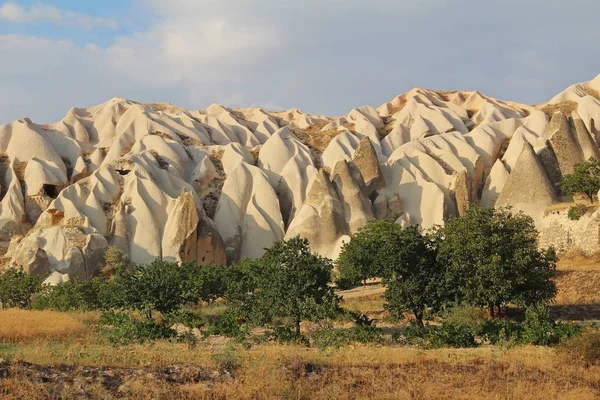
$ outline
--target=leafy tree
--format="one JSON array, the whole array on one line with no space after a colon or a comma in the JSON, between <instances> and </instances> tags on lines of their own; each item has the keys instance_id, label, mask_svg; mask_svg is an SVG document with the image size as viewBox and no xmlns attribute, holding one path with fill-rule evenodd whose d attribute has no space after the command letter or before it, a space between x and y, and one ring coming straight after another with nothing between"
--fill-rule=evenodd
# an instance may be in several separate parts
<instances>
[{"instance_id":1,"label":"leafy tree","mask_svg":"<svg viewBox=\"0 0 600 400\"><path fill-rule=\"evenodd\" d=\"M9 307L32 308L32 299L33 295L42 289L43 278L39 276L31 275L24 272L23 269L9 268L0 274L0 302L3 307Z\"/></svg>"},{"instance_id":2,"label":"leafy tree","mask_svg":"<svg viewBox=\"0 0 600 400\"><path fill-rule=\"evenodd\" d=\"M276 323L282 319L290 318L296 334L300 336L300 325L302 320L320 320L335 315L338 311L338 298L329 285L332 268L332 261L310 252L308 240L297 237L286 241L276 243L268 250L263 258L258 260L245 260L229 268L226 274L227 290L225 295L237 316L246 321L259 325L266 325Z\"/></svg>"},{"instance_id":3,"label":"leafy tree","mask_svg":"<svg viewBox=\"0 0 600 400\"><path fill-rule=\"evenodd\" d=\"M199 268L195 262L188 262L181 265L182 278L186 283L185 287L187 291L184 295L191 303L197 299L208 302L214 301L219 298L225 296L225 272L227 268L216 264L212 264L205 266Z\"/></svg>"},{"instance_id":4,"label":"leafy tree","mask_svg":"<svg viewBox=\"0 0 600 400\"><path fill-rule=\"evenodd\" d=\"M343 247L338 265L341 278L355 281L373 277L381 277L387 289L385 296L387 301L386 308L398 317L406 312L413 313L418 327L423 327L423 316L428 306L437 310L443 301L444 287L444 273L443 266L436 263L436 235L421 235L417 227L404 228L390 220L374 220L367 223L353 238L351 242Z\"/></svg>"},{"instance_id":5,"label":"leafy tree","mask_svg":"<svg viewBox=\"0 0 600 400\"><path fill-rule=\"evenodd\" d=\"M439 241L438 262L447 265L447 288L454 288L450 294L457 303L464 302L473 306L487 307L494 318L496 308L500 312L502 307L511 302L522 306L550 300L555 296L556 288L551 278L555 275L556 254L553 249L543 250L538 249L537 242L538 233L531 218L521 213L513 214L509 208L495 209L474 206L464 216L447 220L445 227L438 233L444 239Z\"/></svg>"},{"instance_id":6,"label":"leafy tree","mask_svg":"<svg viewBox=\"0 0 600 400\"><path fill-rule=\"evenodd\" d=\"M344 244L336 264L339 274L339 281L354 286L361 283L365 284L367 279L383 277L382 276L385 265L384 261L378 255L381 245L399 230L397 224L386 220L373 220L358 230L350 242Z\"/></svg>"},{"instance_id":7,"label":"leafy tree","mask_svg":"<svg viewBox=\"0 0 600 400\"><path fill-rule=\"evenodd\" d=\"M593 197L600 189L600 162L593 158L589 160L575 165L573 173L565 176L559 185L561 189L571 195L578 193L583 193L587 195L591 203L593 203Z\"/></svg>"},{"instance_id":8,"label":"leafy tree","mask_svg":"<svg viewBox=\"0 0 600 400\"><path fill-rule=\"evenodd\" d=\"M194 302L198 300L199 294L192 291L193 283L189 278L189 269L182 268L176 263L157 260L146 266L131 266L127 268L119 269L113 283L118 296L116 303L123 308L138 310L148 319L152 319L152 312L157 311L164 314L172 313L188 302Z\"/></svg>"}]
</instances>

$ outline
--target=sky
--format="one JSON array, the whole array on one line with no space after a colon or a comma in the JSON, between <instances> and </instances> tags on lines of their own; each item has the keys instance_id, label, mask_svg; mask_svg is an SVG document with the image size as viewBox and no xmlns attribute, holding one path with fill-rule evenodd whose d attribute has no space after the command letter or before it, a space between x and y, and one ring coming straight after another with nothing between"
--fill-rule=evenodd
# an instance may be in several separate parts
<instances>
[{"instance_id":1,"label":"sky","mask_svg":"<svg viewBox=\"0 0 600 400\"><path fill-rule=\"evenodd\" d=\"M377 106L416 86L442 90L477 90L492 97L532 104L544 102L573 83L591 80L600 73L600 1L596 0L171 0L56 0L52 1L0 0L0 124L26 116L39 123L59 121L71 107L89 107L119 96L144 102L168 102L196 110L217 102L232 107L262 107L273 110L296 107L310 113L341 115L361 105Z\"/></svg>"}]
</instances>

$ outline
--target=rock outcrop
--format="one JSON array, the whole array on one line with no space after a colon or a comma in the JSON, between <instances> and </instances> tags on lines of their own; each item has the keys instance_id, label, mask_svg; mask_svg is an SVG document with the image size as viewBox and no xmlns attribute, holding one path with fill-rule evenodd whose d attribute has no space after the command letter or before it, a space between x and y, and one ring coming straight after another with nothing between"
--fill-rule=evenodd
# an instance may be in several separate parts
<instances>
[{"instance_id":1,"label":"rock outcrop","mask_svg":"<svg viewBox=\"0 0 600 400\"><path fill-rule=\"evenodd\" d=\"M547 207L557 202L557 184L580 161L600 157L598 123L600 119L600 77L568 88L547 103L535 107L491 98L478 92L445 92L416 88L378 107L362 106L336 117L308 114L296 109L272 112L261 108L232 109L215 103L204 110L190 110L166 103L152 104L116 98L95 107L70 109L63 119L53 124L39 125L25 118L0 126L0 253L4 258L2 265L22 265L28 272L44 276L52 284L93 277L100 270L107 246L117 247L134 263L146 264L157 258L178 262L195 262L199 267L212 263L231 263L246 257L260 257L274 242L298 235L308 238L314 251L335 259L343 243L372 218L393 218L403 226L418 224L423 230L442 223L447 217L462 215L474 204L486 206L511 206L532 216L538 229L545 231L541 242L592 248L595 244L579 237L593 230L596 219L585 217L585 227L565 223ZM561 234L560 225L571 228Z\"/></svg>"},{"instance_id":2,"label":"rock outcrop","mask_svg":"<svg viewBox=\"0 0 600 400\"><path fill-rule=\"evenodd\" d=\"M512 206L515 211L521 211L531 216L538 226L544 217L545 208L557 202L556 192L541 163L533 149L529 143L525 143L521 153L500 194L496 202L496 207L508 206Z\"/></svg>"}]
</instances>

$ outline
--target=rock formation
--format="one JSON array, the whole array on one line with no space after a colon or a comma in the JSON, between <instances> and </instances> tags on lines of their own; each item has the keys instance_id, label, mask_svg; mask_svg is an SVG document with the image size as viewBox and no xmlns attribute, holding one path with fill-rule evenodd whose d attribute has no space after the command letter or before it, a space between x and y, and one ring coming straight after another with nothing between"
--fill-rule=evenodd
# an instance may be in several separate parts
<instances>
[{"instance_id":1,"label":"rock formation","mask_svg":"<svg viewBox=\"0 0 600 400\"><path fill-rule=\"evenodd\" d=\"M74 279L90 279L102 266L104 251L110 246L118 248L134 262L144 264L157 259L195 262L200 266L212 263L230 263L245 257L260 257L273 242L298 235L308 238L314 251L335 259L343 243L372 218L393 218L401 225L418 224L423 230L442 223L446 217L463 214L472 204L501 207L507 204L532 216L540 230L547 229L543 243L556 241L560 216L547 208L557 202L556 184L580 161L599 157L597 124L600 119L600 77L568 88L547 103L535 107L491 98L478 92L440 91L416 88L376 108L364 105L337 117L307 114L297 109L273 112L259 108L232 109L215 103L204 110L190 110L165 103L151 104L116 98L95 107L71 109L58 123L41 125L25 118L0 126L0 253L3 257L2 266L23 266L28 272L46 277L52 285ZM576 237L596 222L571 228L565 247L582 242Z\"/></svg>"}]
</instances>

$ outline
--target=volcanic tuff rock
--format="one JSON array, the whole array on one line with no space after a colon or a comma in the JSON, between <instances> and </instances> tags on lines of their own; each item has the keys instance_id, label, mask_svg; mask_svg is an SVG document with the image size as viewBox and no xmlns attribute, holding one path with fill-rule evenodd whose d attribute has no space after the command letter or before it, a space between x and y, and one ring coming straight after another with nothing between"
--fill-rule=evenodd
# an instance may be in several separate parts
<instances>
[{"instance_id":1,"label":"volcanic tuff rock","mask_svg":"<svg viewBox=\"0 0 600 400\"><path fill-rule=\"evenodd\" d=\"M308 114L296 109L274 112L258 108L232 109L215 103L204 110L189 110L166 103L152 104L116 98L93 108L72 108L58 123L42 125L25 118L0 126L0 249L4 265L23 266L27 271L47 277L47 282L54 284L74 279L87 279L99 272L106 247L115 246L135 263L147 263L157 258L175 261L196 261L197 265L232 262L245 257L260 257L273 242L298 235L308 238L314 251L335 259L345 241L371 218L393 218L402 225L418 224L425 229L442 223L447 216L463 214L471 205L510 205L531 215L540 229L549 227L545 238L553 238L559 216L546 217L545 208L557 202L556 185L579 161L600 155L597 144L600 115L600 75L592 81L571 86L550 101L536 107L494 99L477 92L439 91L416 88L376 108L364 105L338 117ZM589 223L571 229L570 238L589 229Z\"/></svg>"}]
</instances>

